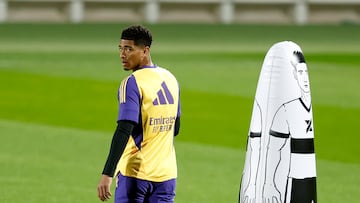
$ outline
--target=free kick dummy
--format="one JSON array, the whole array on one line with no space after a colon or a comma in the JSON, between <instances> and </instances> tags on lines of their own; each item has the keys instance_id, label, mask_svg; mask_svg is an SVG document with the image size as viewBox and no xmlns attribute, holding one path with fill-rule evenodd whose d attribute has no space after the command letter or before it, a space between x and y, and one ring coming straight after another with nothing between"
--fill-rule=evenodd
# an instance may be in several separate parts
<instances>
[{"instance_id":1,"label":"free kick dummy","mask_svg":"<svg viewBox=\"0 0 360 203\"><path fill-rule=\"evenodd\" d=\"M290 41L284 41L275 44L270 48L265 57L258 82L253 109L249 132L245 164L242 176L239 200L240 203L316 203L316 167L314 145L314 132L310 88L307 66L302 50L298 45Z\"/></svg>"}]
</instances>

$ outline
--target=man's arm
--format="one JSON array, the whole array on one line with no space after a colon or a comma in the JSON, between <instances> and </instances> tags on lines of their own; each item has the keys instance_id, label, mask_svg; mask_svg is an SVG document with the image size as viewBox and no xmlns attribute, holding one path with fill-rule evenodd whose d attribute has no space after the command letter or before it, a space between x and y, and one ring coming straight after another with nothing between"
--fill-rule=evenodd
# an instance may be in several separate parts
<instances>
[{"instance_id":1,"label":"man's arm","mask_svg":"<svg viewBox=\"0 0 360 203\"><path fill-rule=\"evenodd\" d=\"M98 185L98 196L100 200L105 201L111 197L110 187L112 182L112 178L114 175L116 168L116 166L122 155L125 149L126 145L135 125L135 123L131 121L118 121L118 124L113 136L109 153L103 170L101 179Z\"/></svg>"},{"instance_id":2,"label":"man's arm","mask_svg":"<svg viewBox=\"0 0 360 203\"><path fill-rule=\"evenodd\" d=\"M179 134L180 128L180 117L177 117L175 121L174 136L177 136Z\"/></svg>"},{"instance_id":3,"label":"man's arm","mask_svg":"<svg viewBox=\"0 0 360 203\"><path fill-rule=\"evenodd\" d=\"M130 135L135 125L133 122L129 121L118 121L118 123L117 127L113 136L111 145L107 160L105 164L104 169L102 173L103 175L107 175L111 177L113 177L114 174L116 169L116 166L125 148L128 141Z\"/></svg>"}]
</instances>

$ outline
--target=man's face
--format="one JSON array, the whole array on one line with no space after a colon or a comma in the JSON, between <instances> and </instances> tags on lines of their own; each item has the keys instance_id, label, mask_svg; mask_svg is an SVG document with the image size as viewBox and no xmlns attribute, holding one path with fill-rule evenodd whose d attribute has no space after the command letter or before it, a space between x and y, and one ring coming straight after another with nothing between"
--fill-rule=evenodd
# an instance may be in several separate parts
<instances>
[{"instance_id":1,"label":"man's face","mask_svg":"<svg viewBox=\"0 0 360 203\"><path fill-rule=\"evenodd\" d=\"M306 63L298 63L296 66L296 76L298 83L299 86L303 92L308 93L310 92L309 80L308 76L308 72L307 68Z\"/></svg>"},{"instance_id":2,"label":"man's face","mask_svg":"<svg viewBox=\"0 0 360 203\"><path fill-rule=\"evenodd\" d=\"M129 40L121 39L119 46L120 53L120 57L122 62L122 64L125 70L136 70L140 68L142 64L141 63L143 60L145 56L145 48L140 46L136 46L134 43L134 40Z\"/></svg>"}]
</instances>

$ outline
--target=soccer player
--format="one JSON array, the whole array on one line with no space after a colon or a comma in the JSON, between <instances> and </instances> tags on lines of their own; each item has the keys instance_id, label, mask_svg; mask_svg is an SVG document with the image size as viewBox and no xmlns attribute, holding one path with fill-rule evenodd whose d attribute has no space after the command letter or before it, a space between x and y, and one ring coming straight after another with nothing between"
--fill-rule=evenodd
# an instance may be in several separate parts
<instances>
[{"instance_id":1,"label":"soccer player","mask_svg":"<svg viewBox=\"0 0 360 203\"><path fill-rule=\"evenodd\" d=\"M174 145L174 137L179 133L180 125L180 92L177 80L169 71L154 64L151 59L150 52L152 36L149 30L142 26L130 26L122 31L119 47L120 51L120 56L124 70L132 70L132 74L122 81L118 92L119 108L116 131L113 136L109 153L97 188L100 201L106 201L112 196L110 189L113 177L117 177L114 203L153 203L157 202L166 203L174 202L177 171L177 166Z\"/></svg>"}]
</instances>

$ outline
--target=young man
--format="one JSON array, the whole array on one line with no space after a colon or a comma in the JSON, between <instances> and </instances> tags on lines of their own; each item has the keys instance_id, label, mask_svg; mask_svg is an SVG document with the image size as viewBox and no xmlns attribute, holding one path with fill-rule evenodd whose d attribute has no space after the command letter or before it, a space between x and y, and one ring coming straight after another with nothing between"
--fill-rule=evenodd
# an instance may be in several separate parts
<instances>
[{"instance_id":1,"label":"young man","mask_svg":"<svg viewBox=\"0 0 360 203\"><path fill-rule=\"evenodd\" d=\"M168 71L154 64L151 59L150 48L152 41L152 36L149 30L142 26L130 26L122 31L119 47L120 51L120 56L124 70L130 70L134 72L122 81L118 92L119 108L117 126L112 141L109 154L97 189L99 199L106 202L111 196L110 188L113 176L117 175L117 185L115 193L115 203L170 203L174 202L177 171L176 157L173 142L174 137L178 134L180 126L180 108L179 87L176 78Z\"/></svg>"}]
</instances>

